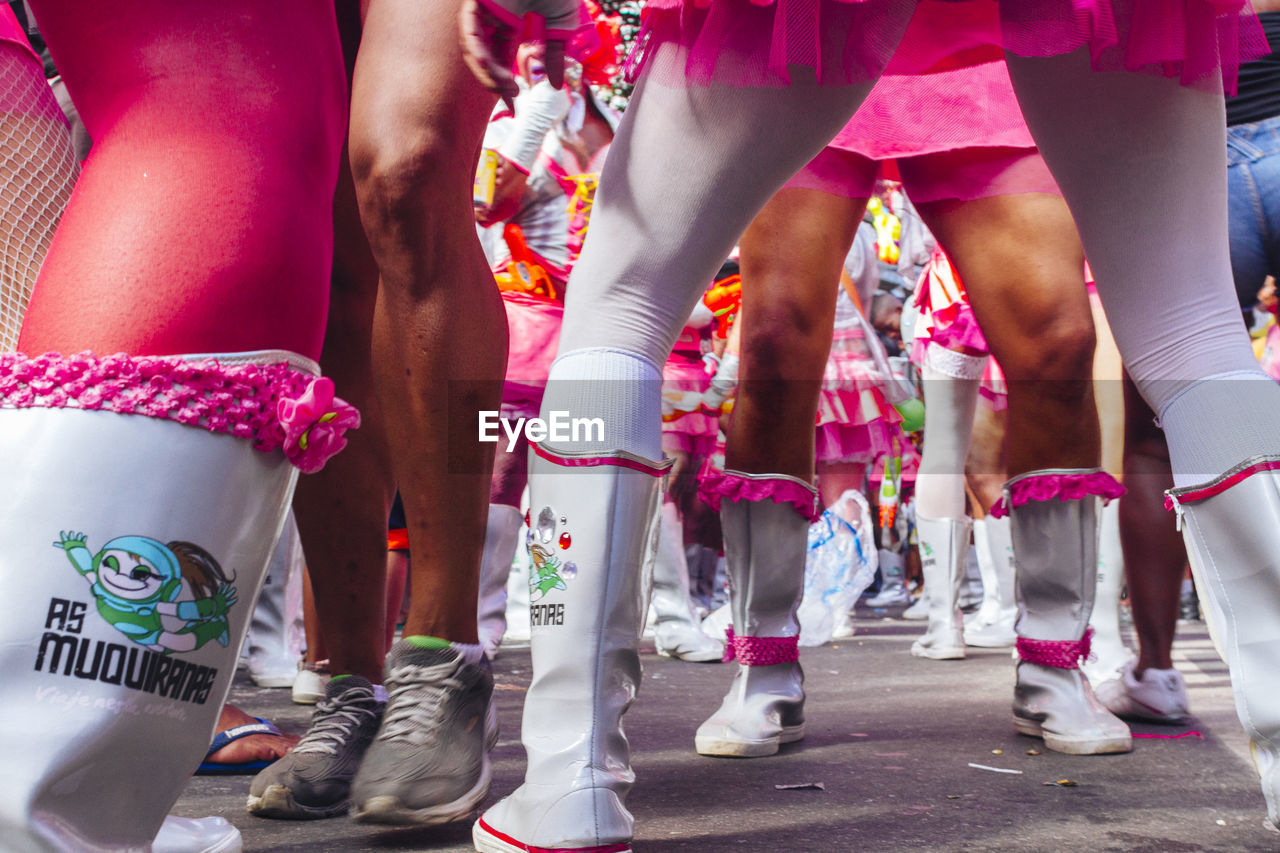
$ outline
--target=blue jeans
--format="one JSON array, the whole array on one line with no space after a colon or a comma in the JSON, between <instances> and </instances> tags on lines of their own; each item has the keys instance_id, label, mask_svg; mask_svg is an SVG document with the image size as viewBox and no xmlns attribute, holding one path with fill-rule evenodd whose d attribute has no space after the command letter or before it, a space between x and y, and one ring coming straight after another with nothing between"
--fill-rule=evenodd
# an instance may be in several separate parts
<instances>
[{"instance_id":1,"label":"blue jeans","mask_svg":"<svg viewBox=\"0 0 1280 853\"><path fill-rule=\"evenodd\" d=\"M1230 254L1236 288L1242 308L1250 308L1257 302L1257 293L1268 274L1280 278L1280 116L1261 121L1229 127L1227 137Z\"/></svg>"}]
</instances>

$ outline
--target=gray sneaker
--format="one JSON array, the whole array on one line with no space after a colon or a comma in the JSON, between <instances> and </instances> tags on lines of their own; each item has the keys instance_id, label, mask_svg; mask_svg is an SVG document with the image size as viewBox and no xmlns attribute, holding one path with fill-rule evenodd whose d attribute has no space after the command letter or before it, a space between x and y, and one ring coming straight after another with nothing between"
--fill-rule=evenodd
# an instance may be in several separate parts
<instances>
[{"instance_id":1,"label":"gray sneaker","mask_svg":"<svg viewBox=\"0 0 1280 853\"><path fill-rule=\"evenodd\" d=\"M471 665L451 646L424 648L404 639L390 649L384 678L388 691L388 704L383 723L359 770L352 789L353 818L366 823L433 825L463 819L479 806L488 792L491 776L488 753L495 737L492 708L493 679L488 659Z\"/></svg>"},{"instance_id":2,"label":"gray sneaker","mask_svg":"<svg viewBox=\"0 0 1280 853\"><path fill-rule=\"evenodd\" d=\"M310 727L295 747L285 756L262 771L253 779L247 803L247 811L255 816L283 819L320 819L344 814L348 811L351 782L378 728L386 703L377 700L369 682L357 675L329 681L324 697L317 702Z\"/></svg>"}]
</instances>

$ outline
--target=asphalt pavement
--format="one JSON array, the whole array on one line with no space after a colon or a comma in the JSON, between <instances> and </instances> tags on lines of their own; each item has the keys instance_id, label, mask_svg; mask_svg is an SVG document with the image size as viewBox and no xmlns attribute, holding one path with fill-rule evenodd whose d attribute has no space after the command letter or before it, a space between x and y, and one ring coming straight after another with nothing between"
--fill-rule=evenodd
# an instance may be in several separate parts
<instances>
[{"instance_id":1,"label":"asphalt pavement","mask_svg":"<svg viewBox=\"0 0 1280 853\"><path fill-rule=\"evenodd\" d=\"M854 638L802 652L808 698L806 738L771 758L710 759L693 753L693 731L717 706L733 674L733 665L683 663L656 656L649 645L643 657L645 680L639 697L625 719L638 781L627 802L636 817L636 851L847 851L950 850L1233 851L1280 849L1280 834L1265 827L1263 801L1234 710L1225 665L1216 657L1202 621L1180 625L1174 661L1187 680L1194 718L1184 727L1134 724L1135 750L1128 755L1081 757L1050 752L1037 740L1015 733L1009 712L1014 670L1009 650L973 650L962 662L913 659L908 647L924 626L875 612L861 612ZM240 827L248 851L470 851L470 823L401 831L360 825L345 818L300 823L252 818L243 810L250 777L194 777L174 811L187 816L222 815ZM501 736L495 751L491 802L516 788L522 776L524 755L519 739L521 706L530 676L528 649L504 649L495 664ZM289 690L256 689L240 672L231 700L293 733L305 731L311 708L291 704Z\"/></svg>"}]
</instances>

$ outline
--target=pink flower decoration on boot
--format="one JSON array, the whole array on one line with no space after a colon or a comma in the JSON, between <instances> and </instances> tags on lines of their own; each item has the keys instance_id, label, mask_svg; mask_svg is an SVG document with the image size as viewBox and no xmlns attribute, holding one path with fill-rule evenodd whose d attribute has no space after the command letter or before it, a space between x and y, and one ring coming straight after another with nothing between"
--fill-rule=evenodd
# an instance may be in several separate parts
<instances>
[{"instance_id":1,"label":"pink flower decoration on boot","mask_svg":"<svg viewBox=\"0 0 1280 853\"><path fill-rule=\"evenodd\" d=\"M335 396L333 382L325 376L311 379L298 399L281 398L277 405L277 415L284 432L283 450L287 458L304 473L314 473L322 469L327 460L346 446L345 431L360 426L360 418L358 410Z\"/></svg>"}]
</instances>

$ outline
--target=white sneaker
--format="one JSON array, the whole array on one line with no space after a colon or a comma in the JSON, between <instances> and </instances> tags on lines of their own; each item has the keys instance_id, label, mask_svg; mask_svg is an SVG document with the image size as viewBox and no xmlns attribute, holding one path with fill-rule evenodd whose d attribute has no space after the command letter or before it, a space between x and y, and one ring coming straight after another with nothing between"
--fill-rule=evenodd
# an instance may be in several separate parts
<instances>
[{"instance_id":1,"label":"white sneaker","mask_svg":"<svg viewBox=\"0 0 1280 853\"><path fill-rule=\"evenodd\" d=\"M1146 669L1139 681L1134 674L1136 661L1130 661L1122 669L1118 677L1097 685L1095 695L1110 711L1120 717L1175 725L1185 723L1189 716L1188 698L1183 677L1176 669Z\"/></svg>"},{"instance_id":2,"label":"white sneaker","mask_svg":"<svg viewBox=\"0 0 1280 853\"><path fill-rule=\"evenodd\" d=\"M308 705L314 705L321 699L325 697L327 685L331 677L328 667L328 660L313 664L299 663L297 674L292 686L292 700L295 704Z\"/></svg>"},{"instance_id":3,"label":"white sneaker","mask_svg":"<svg viewBox=\"0 0 1280 853\"><path fill-rule=\"evenodd\" d=\"M902 614L902 619L910 621L923 621L928 619L929 613L929 604L927 596L928 592L923 592L915 600Z\"/></svg>"}]
</instances>

